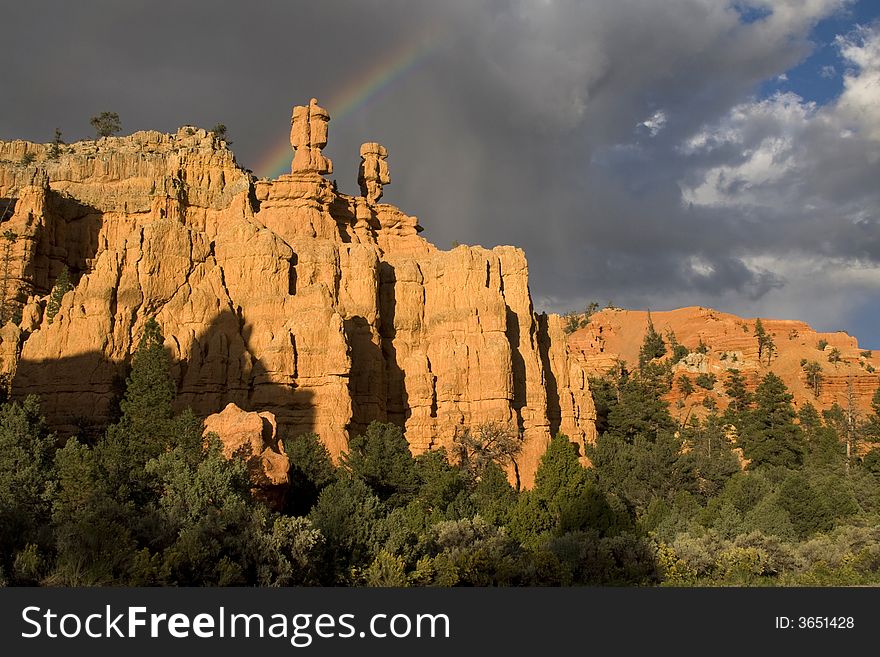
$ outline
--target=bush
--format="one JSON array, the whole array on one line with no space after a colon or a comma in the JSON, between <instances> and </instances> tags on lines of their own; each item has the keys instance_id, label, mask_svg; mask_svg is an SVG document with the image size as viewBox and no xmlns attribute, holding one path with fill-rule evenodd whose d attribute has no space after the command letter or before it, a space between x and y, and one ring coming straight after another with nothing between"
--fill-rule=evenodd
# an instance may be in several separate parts
<instances>
[{"instance_id":1,"label":"bush","mask_svg":"<svg viewBox=\"0 0 880 657\"><path fill-rule=\"evenodd\" d=\"M714 387L717 379L715 375L706 373L700 373L695 380L695 384L707 390L712 390Z\"/></svg>"},{"instance_id":2,"label":"bush","mask_svg":"<svg viewBox=\"0 0 880 657\"><path fill-rule=\"evenodd\" d=\"M671 363L673 364L677 363L687 356L690 352L686 346L680 344L676 344L673 348Z\"/></svg>"},{"instance_id":3,"label":"bush","mask_svg":"<svg viewBox=\"0 0 880 657\"><path fill-rule=\"evenodd\" d=\"M227 129L226 124L218 123L209 130L217 138L226 142L227 146L231 146L233 142L228 139L227 133Z\"/></svg>"}]
</instances>

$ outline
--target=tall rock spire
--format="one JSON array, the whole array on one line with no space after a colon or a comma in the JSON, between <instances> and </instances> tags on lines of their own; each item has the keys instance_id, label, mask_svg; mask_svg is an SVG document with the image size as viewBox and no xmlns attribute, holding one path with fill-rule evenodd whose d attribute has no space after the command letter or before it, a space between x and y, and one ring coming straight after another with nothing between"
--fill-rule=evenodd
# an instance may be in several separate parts
<instances>
[{"instance_id":1,"label":"tall rock spire","mask_svg":"<svg viewBox=\"0 0 880 657\"><path fill-rule=\"evenodd\" d=\"M306 172L325 174L333 172L332 161L324 156L321 151L326 146L328 138L328 124L330 120L330 116L327 110L319 106L316 99L312 98L307 106L295 106L292 111L290 141L295 153L292 163L292 173Z\"/></svg>"}]
</instances>

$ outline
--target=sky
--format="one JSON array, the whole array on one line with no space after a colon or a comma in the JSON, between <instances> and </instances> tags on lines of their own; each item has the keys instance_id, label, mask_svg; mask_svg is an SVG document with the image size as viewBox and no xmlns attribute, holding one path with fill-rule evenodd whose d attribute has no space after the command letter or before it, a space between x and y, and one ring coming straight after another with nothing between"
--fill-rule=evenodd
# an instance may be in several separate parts
<instances>
[{"instance_id":1,"label":"sky","mask_svg":"<svg viewBox=\"0 0 880 657\"><path fill-rule=\"evenodd\" d=\"M261 176L277 176L291 157L288 144L290 107L315 97L332 115L327 149L340 190L355 194L359 144L377 140L388 148L392 181L383 199L420 218L425 237L444 249L454 243L519 246L527 252L535 309L561 312L580 309L590 302L656 310L699 304L746 316L802 319L823 331L846 330L866 348L880 347L880 2L869 0L528 0L398 0L206 2L191 1L63 2L3 2L4 64L0 69L0 138L48 142L58 126L68 142L90 137L89 117L105 110L119 113L125 134L146 128L174 132L179 125L225 125L239 164Z\"/></svg>"}]
</instances>

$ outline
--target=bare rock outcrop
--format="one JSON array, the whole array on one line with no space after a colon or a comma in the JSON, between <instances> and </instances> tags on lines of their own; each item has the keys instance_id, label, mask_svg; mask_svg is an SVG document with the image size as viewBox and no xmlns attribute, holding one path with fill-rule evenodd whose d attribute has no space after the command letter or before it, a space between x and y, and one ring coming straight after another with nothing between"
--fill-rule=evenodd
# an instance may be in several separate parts
<instances>
[{"instance_id":1,"label":"bare rock outcrop","mask_svg":"<svg viewBox=\"0 0 880 657\"><path fill-rule=\"evenodd\" d=\"M359 167L358 182L362 195L370 203L375 203L383 196L383 186L392 183L386 159L389 152L382 145L375 142L369 142L361 145L360 150L361 162Z\"/></svg>"},{"instance_id":2,"label":"bare rock outcrop","mask_svg":"<svg viewBox=\"0 0 880 657\"><path fill-rule=\"evenodd\" d=\"M268 412L247 412L230 403L220 413L212 414L205 419L205 434L215 433L222 443L224 455L228 458L240 457L246 464L255 495L275 508L280 508L289 485L289 461L282 442L277 436L277 425L274 415Z\"/></svg>"},{"instance_id":3,"label":"bare rock outcrop","mask_svg":"<svg viewBox=\"0 0 880 657\"><path fill-rule=\"evenodd\" d=\"M318 174L333 173L332 162L321 153L322 149L326 146L328 139L328 124L330 117L326 109L318 106L316 98L312 98L308 106L295 106L292 111L290 141L295 153L292 163L292 172L313 172Z\"/></svg>"},{"instance_id":4,"label":"bare rock outcrop","mask_svg":"<svg viewBox=\"0 0 880 657\"><path fill-rule=\"evenodd\" d=\"M594 412L584 367L570 356L558 318L535 314L528 288L528 268L523 251L512 247L466 247L443 252L422 238L418 219L378 199L387 177L382 147L366 149L377 160L365 170L366 197L341 194L323 175L333 167L324 155L329 115L314 102L294 109L290 142L297 149L290 174L258 181L237 165L225 142L203 130L184 126L174 135L145 132L70 145L54 160L47 145L0 141L0 208L10 206L0 225L18 236L10 251L8 311L22 310L23 331L16 345L3 348L4 371L14 372L13 395L40 394L48 421L59 431L73 431L85 411L93 422L108 421L142 324L153 315L160 323L173 359L178 404L206 417L233 403L243 410L273 413L281 435L317 432L334 456L347 448L349 437L375 419L401 424L415 452L450 444L457 428L490 421L508 424L523 436L520 477L528 486L551 434L561 430L580 446L594 438ZM51 325L40 312L62 267L68 266L73 283ZM18 164L23 152L34 154L34 163Z\"/></svg>"}]
</instances>

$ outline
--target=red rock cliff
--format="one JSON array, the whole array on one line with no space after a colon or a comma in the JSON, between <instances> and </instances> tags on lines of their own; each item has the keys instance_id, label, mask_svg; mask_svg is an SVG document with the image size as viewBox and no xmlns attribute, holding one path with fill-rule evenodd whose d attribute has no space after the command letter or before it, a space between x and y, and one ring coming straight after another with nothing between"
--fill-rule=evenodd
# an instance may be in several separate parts
<instances>
[{"instance_id":1,"label":"red rock cliff","mask_svg":"<svg viewBox=\"0 0 880 657\"><path fill-rule=\"evenodd\" d=\"M328 116L315 102L294 111L291 139L296 151L292 173L273 180L256 180L238 166L224 142L205 130L183 127L174 135L149 132L73 144L52 160L48 146L20 141L0 143L0 231L15 236L5 244L7 320L20 309L22 320L1 330L0 354L15 396L39 394L51 425L72 432L85 421L107 422L123 371L148 316L158 318L174 359L179 403L206 417L233 403L247 410L271 412L284 432L317 432L335 455L346 448L348 437L375 419L401 424L415 452L450 443L456 427L495 420L520 428L525 442L519 470L527 485L551 434L560 429L578 443L594 439L594 410L583 366L569 356L559 317L535 314L529 293L527 262L521 249L465 247L443 252L420 237L417 219L377 199L389 178L381 146L363 149L362 175L368 197L342 195L324 175L333 165L323 154ZM70 268L75 283L51 323L44 310L49 292L63 266Z\"/></svg>"}]
</instances>

